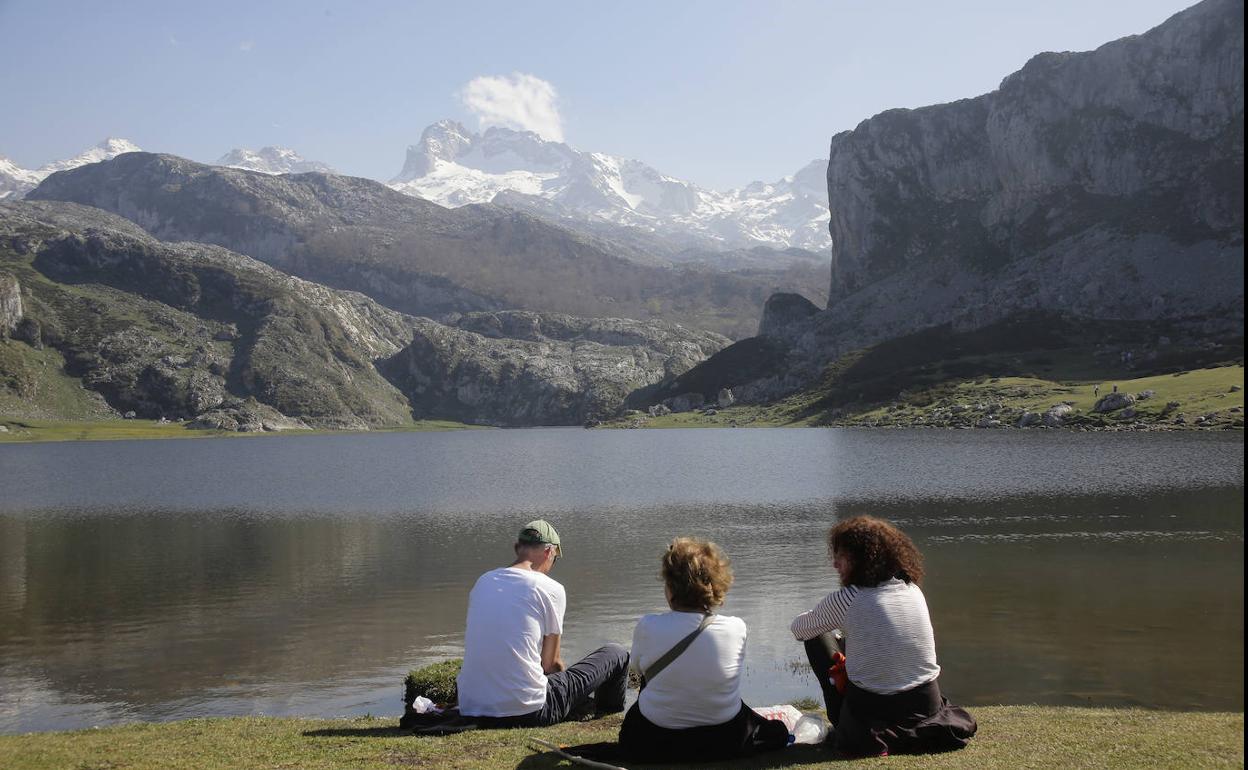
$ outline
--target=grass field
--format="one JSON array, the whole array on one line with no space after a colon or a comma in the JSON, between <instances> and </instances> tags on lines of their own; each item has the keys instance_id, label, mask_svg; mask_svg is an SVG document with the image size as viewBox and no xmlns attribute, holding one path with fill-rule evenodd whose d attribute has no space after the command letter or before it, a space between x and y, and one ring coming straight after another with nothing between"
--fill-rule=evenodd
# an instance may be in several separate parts
<instances>
[{"instance_id":1,"label":"grass field","mask_svg":"<svg viewBox=\"0 0 1248 770\"><path fill-rule=\"evenodd\" d=\"M1091 416L1096 399L1094 388L1104 397L1116 384L1122 393L1153 391L1152 397L1135 405L1136 415L1130 422L1172 428L1193 427L1198 417L1212 416L1207 427L1243 427L1244 389L1244 366L1240 364L1167 374L1100 380L1051 380L1038 377L985 377L951 381L907 390L886 402L847 408L832 414L818 406L819 393L803 392L773 404L734 406L717 410L713 415L695 411L652 417L635 415L608 423L612 427L765 427L821 425L854 425L889 426L949 424L949 410L956 410L964 424L984 410L977 405L989 403L1007 415L1029 410L1041 413L1056 403L1067 402L1087 418L1079 424L1089 427L1110 427L1125 422L1116 415ZM1179 414L1185 415L1181 424L1175 422ZM1166 406L1177 401L1178 407Z\"/></svg>"},{"instance_id":2,"label":"grass field","mask_svg":"<svg viewBox=\"0 0 1248 770\"><path fill-rule=\"evenodd\" d=\"M475 770L560 768L573 766L551 752L529 748L533 737L563 746L614 740L620 725L619 716L546 728L472 732L446 737L417 737L396 728L397 718L320 720L281 718L199 719L160 724L143 723L83 731L0 736L0 766L8 770L115 770L244 770L252 768L358 768L362 769L427 768ZM844 761L817 747L797 747L722 766L732 768L941 768L1033 768L1244 767L1244 715L1240 713L1182 713L1138 710L1000 706L973 709L980 731L968 748L952 754Z\"/></svg>"}]
</instances>

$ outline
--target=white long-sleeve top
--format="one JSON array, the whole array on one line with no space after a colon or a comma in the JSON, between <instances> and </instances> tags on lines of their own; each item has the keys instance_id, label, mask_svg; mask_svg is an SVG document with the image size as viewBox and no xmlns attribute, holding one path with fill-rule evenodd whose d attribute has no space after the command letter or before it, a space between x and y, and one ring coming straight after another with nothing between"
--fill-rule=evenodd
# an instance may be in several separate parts
<instances>
[{"instance_id":1,"label":"white long-sleeve top","mask_svg":"<svg viewBox=\"0 0 1248 770\"><path fill-rule=\"evenodd\" d=\"M791 625L791 631L798 640L804 641L839 628L846 638L846 670L849 680L862 689L879 694L890 694L907 690L931 681L939 675L933 631L924 595L918 586L895 578L873 587L846 586L828 595L813 609L798 616Z\"/></svg>"}]
</instances>

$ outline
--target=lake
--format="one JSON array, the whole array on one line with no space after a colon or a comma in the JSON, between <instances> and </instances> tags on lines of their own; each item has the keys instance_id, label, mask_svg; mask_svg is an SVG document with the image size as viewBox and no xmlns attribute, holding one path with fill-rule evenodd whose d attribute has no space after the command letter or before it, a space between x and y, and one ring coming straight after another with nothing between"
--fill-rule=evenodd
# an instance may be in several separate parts
<instances>
[{"instance_id":1,"label":"lake","mask_svg":"<svg viewBox=\"0 0 1248 770\"><path fill-rule=\"evenodd\" d=\"M819 694L787 624L837 585L823 538L834 520L861 512L886 516L908 531L927 557L929 599L946 695L963 705L1028 703L1243 711L1244 459L1242 432L1172 433L808 429L599 431L542 429L11 445L0 445L0 732L17 732L211 715L395 715L401 713L401 680L409 668L460 654L468 589L480 572L509 563L516 531L530 518L547 517L560 531L566 551L552 575L568 588L563 655L568 662L609 640L628 644L638 616L664 608L657 562L671 536L694 535L717 540L733 560L736 579L723 612L744 617L749 627L745 696L755 706Z\"/></svg>"}]
</instances>

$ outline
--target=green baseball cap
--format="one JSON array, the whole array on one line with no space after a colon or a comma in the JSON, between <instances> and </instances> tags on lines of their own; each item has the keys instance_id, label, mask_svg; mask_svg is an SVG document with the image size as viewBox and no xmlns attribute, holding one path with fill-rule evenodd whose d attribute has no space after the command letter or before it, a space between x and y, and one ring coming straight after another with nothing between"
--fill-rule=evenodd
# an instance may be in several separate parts
<instances>
[{"instance_id":1,"label":"green baseball cap","mask_svg":"<svg viewBox=\"0 0 1248 770\"><path fill-rule=\"evenodd\" d=\"M519 535L519 542L527 544L551 544L556 546L556 552L558 556L562 556L562 550L559 535L553 526L548 522L542 519L538 519L530 522L522 529Z\"/></svg>"}]
</instances>

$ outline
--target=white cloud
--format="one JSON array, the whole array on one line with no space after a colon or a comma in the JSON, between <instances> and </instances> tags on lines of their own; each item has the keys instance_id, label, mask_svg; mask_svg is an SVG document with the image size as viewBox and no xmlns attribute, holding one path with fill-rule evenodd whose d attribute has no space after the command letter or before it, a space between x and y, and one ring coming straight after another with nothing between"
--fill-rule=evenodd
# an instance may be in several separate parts
<instances>
[{"instance_id":1,"label":"white cloud","mask_svg":"<svg viewBox=\"0 0 1248 770\"><path fill-rule=\"evenodd\" d=\"M254 49L255 43L251 40L243 40L238 45L239 50L243 52L250 52Z\"/></svg>"},{"instance_id":2,"label":"white cloud","mask_svg":"<svg viewBox=\"0 0 1248 770\"><path fill-rule=\"evenodd\" d=\"M563 141L562 119L558 110L556 90L552 84L532 75L514 72L511 76L480 76L468 82L458 94L462 102L477 118L481 129L491 126L500 126L514 129L532 131L549 140Z\"/></svg>"}]
</instances>

